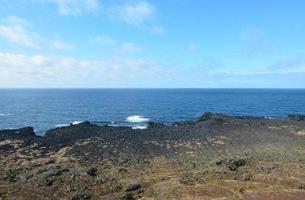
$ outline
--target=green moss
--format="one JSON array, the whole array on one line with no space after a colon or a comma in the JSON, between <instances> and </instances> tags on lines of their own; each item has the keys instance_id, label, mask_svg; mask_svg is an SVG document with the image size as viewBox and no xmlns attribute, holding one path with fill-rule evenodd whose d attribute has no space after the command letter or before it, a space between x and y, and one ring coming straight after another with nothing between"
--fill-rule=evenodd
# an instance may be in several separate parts
<instances>
[{"instance_id":1,"label":"green moss","mask_svg":"<svg viewBox=\"0 0 305 200\"><path fill-rule=\"evenodd\" d=\"M18 169L14 168L10 168L6 171L6 175L9 182L15 182L17 181Z\"/></svg>"}]
</instances>

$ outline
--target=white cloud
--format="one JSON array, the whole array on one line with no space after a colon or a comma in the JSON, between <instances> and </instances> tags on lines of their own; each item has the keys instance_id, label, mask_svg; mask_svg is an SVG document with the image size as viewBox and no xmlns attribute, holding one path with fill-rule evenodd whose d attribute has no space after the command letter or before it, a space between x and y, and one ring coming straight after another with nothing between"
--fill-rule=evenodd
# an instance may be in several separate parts
<instances>
[{"instance_id":1,"label":"white cloud","mask_svg":"<svg viewBox=\"0 0 305 200\"><path fill-rule=\"evenodd\" d=\"M135 87L140 83L153 84L159 82L154 79L161 77L162 74L166 74L159 65L150 60L144 59L127 59L120 57L115 57L104 60L82 60L71 58L65 58L39 55L29 56L21 54L0 53L0 87L123 87Z\"/></svg>"},{"instance_id":2,"label":"white cloud","mask_svg":"<svg viewBox=\"0 0 305 200\"><path fill-rule=\"evenodd\" d=\"M98 45L102 46L100 47L109 48L107 49L114 52L112 53L119 54L130 54L138 52L142 50L142 49L138 44L130 42L121 42L109 36L105 35L98 35L90 39L90 43Z\"/></svg>"},{"instance_id":3,"label":"white cloud","mask_svg":"<svg viewBox=\"0 0 305 200\"><path fill-rule=\"evenodd\" d=\"M163 26L153 25L154 26L150 26L150 28L149 28L152 34L158 35L162 35L161 36L166 34L167 32Z\"/></svg>"},{"instance_id":4,"label":"white cloud","mask_svg":"<svg viewBox=\"0 0 305 200\"><path fill-rule=\"evenodd\" d=\"M110 8L110 17L124 22L130 25L136 25L136 26L145 24L148 20L151 20L154 16L155 12L155 8L149 3L145 1L139 1L137 2L132 3L128 3L121 5L117 5Z\"/></svg>"},{"instance_id":5,"label":"white cloud","mask_svg":"<svg viewBox=\"0 0 305 200\"><path fill-rule=\"evenodd\" d=\"M100 6L99 1L97 0L45 0L51 3L55 3L56 4L58 8L58 12L62 15L80 15L86 13L93 13L97 11Z\"/></svg>"},{"instance_id":6,"label":"white cloud","mask_svg":"<svg viewBox=\"0 0 305 200\"><path fill-rule=\"evenodd\" d=\"M26 47L36 48L39 46L35 40L34 35L33 33L29 33L26 29L28 24L26 21L15 16L10 16L6 18L1 20L0 29L0 37L1 37L10 42L16 44Z\"/></svg>"},{"instance_id":7,"label":"white cloud","mask_svg":"<svg viewBox=\"0 0 305 200\"><path fill-rule=\"evenodd\" d=\"M75 47L71 44L64 41L58 40L54 40L56 41L52 41L51 44L51 48L59 50L69 50L74 48Z\"/></svg>"},{"instance_id":8,"label":"white cloud","mask_svg":"<svg viewBox=\"0 0 305 200\"><path fill-rule=\"evenodd\" d=\"M25 27L30 25L28 21L27 23L27 21L16 16L10 15L12 16L7 16L7 17L1 20L1 22L8 24L17 24Z\"/></svg>"},{"instance_id":9,"label":"white cloud","mask_svg":"<svg viewBox=\"0 0 305 200\"><path fill-rule=\"evenodd\" d=\"M67 58L39 55L29 56L21 54L3 53L0 52L0 87L54 87L58 88L63 87L142 87L240 87L242 84L245 87L282 87L285 83L285 87L305 87L304 83L305 68L286 71L258 71L254 72L230 71L215 72L200 68L183 68L171 65L160 64L148 59L128 59L121 56L102 60L83 60L72 58Z\"/></svg>"},{"instance_id":10,"label":"white cloud","mask_svg":"<svg viewBox=\"0 0 305 200\"><path fill-rule=\"evenodd\" d=\"M298 57L293 56L285 59L280 60L277 62L267 67L267 69L274 70L291 70L300 69L305 67L305 63L303 59Z\"/></svg>"},{"instance_id":11,"label":"white cloud","mask_svg":"<svg viewBox=\"0 0 305 200\"><path fill-rule=\"evenodd\" d=\"M109 46L109 45L111 46L116 44L117 43L116 40L109 36L105 35L99 35L95 36L91 39L90 40L91 43L94 44L100 45L103 46Z\"/></svg>"},{"instance_id":12,"label":"white cloud","mask_svg":"<svg viewBox=\"0 0 305 200\"><path fill-rule=\"evenodd\" d=\"M187 45L186 50L190 52L194 52L198 51L198 46L196 44L192 43L191 43Z\"/></svg>"},{"instance_id":13,"label":"white cloud","mask_svg":"<svg viewBox=\"0 0 305 200\"><path fill-rule=\"evenodd\" d=\"M152 23L156 16L156 10L154 6L150 3L144 0L137 0L139 1L116 2L110 2L103 4L103 10L109 18L123 22L129 25L140 27L144 30L156 35L165 35L166 31L163 26ZM58 12L62 15L80 15L88 13L95 13L101 10L101 4L99 0L42 0L43 2L47 2L55 4L58 8Z\"/></svg>"},{"instance_id":14,"label":"white cloud","mask_svg":"<svg viewBox=\"0 0 305 200\"><path fill-rule=\"evenodd\" d=\"M240 34L240 38L242 42L242 51L238 54L240 54L249 58L256 58L260 56L264 56L263 57L267 54L269 54L273 51L274 51L273 47L270 42L270 41L265 33L266 32L262 29L257 27L251 27L244 29Z\"/></svg>"},{"instance_id":15,"label":"white cloud","mask_svg":"<svg viewBox=\"0 0 305 200\"><path fill-rule=\"evenodd\" d=\"M124 43L122 43L118 50L119 53L126 54L135 53L141 50L141 47L134 43L126 42Z\"/></svg>"}]
</instances>

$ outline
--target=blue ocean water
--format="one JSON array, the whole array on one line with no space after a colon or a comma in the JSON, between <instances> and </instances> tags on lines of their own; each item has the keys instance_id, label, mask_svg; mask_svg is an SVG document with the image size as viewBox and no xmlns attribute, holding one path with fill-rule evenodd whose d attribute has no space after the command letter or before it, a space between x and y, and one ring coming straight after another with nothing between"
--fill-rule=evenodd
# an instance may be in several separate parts
<instances>
[{"instance_id":1,"label":"blue ocean water","mask_svg":"<svg viewBox=\"0 0 305 200\"><path fill-rule=\"evenodd\" d=\"M207 111L214 112L223 113L231 115L246 115L279 118L287 116L289 114L305 114L305 89L0 89L0 129L33 126L38 134L42 134L48 129L66 125L70 123L88 120L94 123L102 125L107 124L115 126L130 126L143 128L149 120L167 123L171 123L175 121L190 120L195 119Z\"/></svg>"}]
</instances>

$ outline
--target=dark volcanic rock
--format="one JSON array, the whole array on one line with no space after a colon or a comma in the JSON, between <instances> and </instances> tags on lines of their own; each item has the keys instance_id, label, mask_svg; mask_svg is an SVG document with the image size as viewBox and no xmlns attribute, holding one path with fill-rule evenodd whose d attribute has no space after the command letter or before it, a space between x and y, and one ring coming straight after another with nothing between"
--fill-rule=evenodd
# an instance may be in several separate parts
<instances>
[{"instance_id":1,"label":"dark volcanic rock","mask_svg":"<svg viewBox=\"0 0 305 200\"><path fill-rule=\"evenodd\" d=\"M148 128L162 128L166 127L166 125L162 123L154 122L148 122Z\"/></svg>"},{"instance_id":2,"label":"dark volcanic rock","mask_svg":"<svg viewBox=\"0 0 305 200\"><path fill-rule=\"evenodd\" d=\"M185 121L181 122L177 122L173 123L174 128L175 127L184 126L188 126L195 125L195 122L193 121Z\"/></svg>"},{"instance_id":3,"label":"dark volcanic rock","mask_svg":"<svg viewBox=\"0 0 305 200\"><path fill-rule=\"evenodd\" d=\"M8 130L0 130L0 140L6 140L6 139L10 140L15 139L20 140L18 139L25 140L23 139L28 140L38 136L35 135L35 133L33 127L26 127L24 128Z\"/></svg>"},{"instance_id":4,"label":"dark volcanic rock","mask_svg":"<svg viewBox=\"0 0 305 200\"><path fill-rule=\"evenodd\" d=\"M305 183L301 183L298 185L298 189L303 190L305 190Z\"/></svg>"},{"instance_id":5,"label":"dark volcanic rock","mask_svg":"<svg viewBox=\"0 0 305 200\"><path fill-rule=\"evenodd\" d=\"M238 159L234 160L230 160L228 164L228 168L232 171L236 171L239 167L246 165L246 161L243 159Z\"/></svg>"},{"instance_id":6,"label":"dark volcanic rock","mask_svg":"<svg viewBox=\"0 0 305 200\"><path fill-rule=\"evenodd\" d=\"M216 165L220 166L221 165L225 163L225 160L218 160L220 161L216 161Z\"/></svg>"},{"instance_id":7,"label":"dark volcanic rock","mask_svg":"<svg viewBox=\"0 0 305 200\"><path fill-rule=\"evenodd\" d=\"M135 198L133 193L128 193L126 194L124 194L121 198L120 196L119 200L133 200L137 199Z\"/></svg>"},{"instance_id":8,"label":"dark volcanic rock","mask_svg":"<svg viewBox=\"0 0 305 200\"><path fill-rule=\"evenodd\" d=\"M271 173L273 169L270 167L266 167L258 166L260 167L256 167L256 172L259 173L267 173L265 174Z\"/></svg>"},{"instance_id":9,"label":"dark volcanic rock","mask_svg":"<svg viewBox=\"0 0 305 200\"><path fill-rule=\"evenodd\" d=\"M0 148L0 152L4 152L14 149L12 145L8 144L4 144L6 145L1 145Z\"/></svg>"},{"instance_id":10,"label":"dark volcanic rock","mask_svg":"<svg viewBox=\"0 0 305 200\"><path fill-rule=\"evenodd\" d=\"M17 180L18 170L14 169L10 169L6 172L6 177L4 178L10 182L16 182Z\"/></svg>"},{"instance_id":11,"label":"dark volcanic rock","mask_svg":"<svg viewBox=\"0 0 305 200\"><path fill-rule=\"evenodd\" d=\"M228 119L228 116L221 114L214 113L208 112L204 113L201 117L198 118L197 122L203 121L214 120L223 122L227 117Z\"/></svg>"},{"instance_id":12,"label":"dark volcanic rock","mask_svg":"<svg viewBox=\"0 0 305 200\"><path fill-rule=\"evenodd\" d=\"M42 177L46 179L51 177L54 176L59 176L63 173L61 172L63 171L55 169L51 169L47 171L42 174Z\"/></svg>"},{"instance_id":13,"label":"dark volcanic rock","mask_svg":"<svg viewBox=\"0 0 305 200\"><path fill-rule=\"evenodd\" d=\"M74 200L90 200L92 196L88 193L84 192L77 194L71 199Z\"/></svg>"},{"instance_id":14,"label":"dark volcanic rock","mask_svg":"<svg viewBox=\"0 0 305 200\"><path fill-rule=\"evenodd\" d=\"M17 134L27 137L31 137L36 135L35 134L33 127L24 127L26 128L22 128L14 131L16 135Z\"/></svg>"},{"instance_id":15,"label":"dark volcanic rock","mask_svg":"<svg viewBox=\"0 0 305 200\"><path fill-rule=\"evenodd\" d=\"M90 168L87 172L88 175L91 176L96 176L97 174L97 169L92 167L93 168Z\"/></svg>"},{"instance_id":16,"label":"dark volcanic rock","mask_svg":"<svg viewBox=\"0 0 305 200\"><path fill-rule=\"evenodd\" d=\"M253 175L248 173L246 173L242 175L242 180L245 181L249 181L253 180Z\"/></svg>"},{"instance_id":17,"label":"dark volcanic rock","mask_svg":"<svg viewBox=\"0 0 305 200\"><path fill-rule=\"evenodd\" d=\"M181 184L188 185L193 185L199 181L199 177L195 175L192 173L184 173L186 174L182 174L182 176L181 176L179 181Z\"/></svg>"},{"instance_id":18,"label":"dark volcanic rock","mask_svg":"<svg viewBox=\"0 0 305 200\"><path fill-rule=\"evenodd\" d=\"M288 119L290 120L299 121L305 121L305 115L288 115Z\"/></svg>"},{"instance_id":19,"label":"dark volcanic rock","mask_svg":"<svg viewBox=\"0 0 305 200\"><path fill-rule=\"evenodd\" d=\"M127 187L126 192L134 191L142 188L143 187L142 184L138 183L133 183L135 184L131 184Z\"/></svg>"},{"instance_id":20,"label":"dark volcanic rock","mask_svg":"<svg viewBox=\"0 0 305 200\"><path fill-rule=\"evenodd\" d=\"M298 178L290 185L294 189L304 189L303 181L304 167L304 154L305 138L302 134L305 129L305 123L299 121L305 118L301 116L290 116L290 120L227 116L220 114L206 113L195 122L188 121L175 123L171 126L157 123L150 123L149 128L142 130L134 130L129 127L98 126L87 122L75 125L49 130L44 137L36 136L32 128L0 131L0 160L2 168L0 172L0 189L6 193L4 199L17 199L15 195L31 195L31 198L24 197L24 199L41 199L43 193L49 194L49 199L65 199L73 197L74 200L89 199L105 199L104 194L112 199L138 199L147 195L154 194L151 189L156 190L161 199L165 199L169 193L177 189L166 188L168 183L179 181L179 188L185 189L193 193L198 191L196 187L203 183L207 185L207 190L216 193L221 190L210 190L208 187L217 183L216 179L225 180L249 181L249 188L256 188L255 181L251 182L254 177L260 178L256 173L267 173L271 178L269 184L277 183L282 189L281 176L292 167L291 174ZM282 165L282 161L289 162L293 161L294 165ZM13 192L16 188L21 188L21 193ZM247 165L244 169L238 170L243 165ZM125 183L135 183L126 187ZM286 181L282 182L286 188ZM205 192L198 192L200 196ZM279 163L275 165L269 166L273 163ZM295 167L296 163L301 168ZM146 185L146 181L152 185ZM191 189L195 186L195 190Z\"/></svg>"}]
</instances>

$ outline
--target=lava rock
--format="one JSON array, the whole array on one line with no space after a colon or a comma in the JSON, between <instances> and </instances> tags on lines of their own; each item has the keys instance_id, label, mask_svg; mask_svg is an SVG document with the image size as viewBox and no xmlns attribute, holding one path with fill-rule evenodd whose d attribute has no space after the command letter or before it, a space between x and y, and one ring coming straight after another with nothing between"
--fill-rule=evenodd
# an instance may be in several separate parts
<instances>
[{"instance_id":1,"label":"lava rock","mask_svg":"<svg viewBox=\"0 0 305 200\"><path fill-rule=\"evenodd\" d=\"M220 122L224 122L225 120L226 119L231 117L225 115L216 113L207 112L205 113L200 117L198 118L197 122L212 120L214 120Z\"/></svg>"},{"instance_id":2,"label":"lava rock","mask_svg":"<svg viewBox=\"0 0 305 200\"><path fill-rule=\"evenodd\" d=\"M88 175L91 176L96 176L97 174L97 169L92 167L93 168L90 168L87 172Z\"/></svg>"},{"instance_id":3,"label":"lava rock","mask_svg":"<svg viewBox=\"0 0 305 200\"><path fill-rule=\"evenodd\" d=\"M185 121L181 122L177 122L173 123L174 128L175 127L184 126L188 126L195 125L195 122L193 121Z\"/></svg>"},{"instance_id":4,"label":"lava rock","mask_svg":"<svg viewBox=\"0 0 305 200\"><path fill-rule=\"evenodd\" d=\"M305 183L301 183L300 185L299 183L298 189L303 190L305 190Z\"/></svg>"},{"instance_id":5,"label":"lava rock","mask_svg":"<svg viewBox=\"0 0 305 200\"><path fill-rule=\"evenodd\" d=\"M199 180L199 177L191 173L186 173L182 175L179 181L181 184L188 185L192 185L196 184Z\"/></svg>"},{"instance_id":6,"label":"lava rock","mask_svg":"<svg viewBox=\"0 0 305 200\"><path fill-rule=\"evenodd\" d=\"M155 122L148 122L148 128L161 128L166 127L166 125L161 123Z\"/></svg>"},{"instance_id":7,"label":"lava rock","mask_svg":"<svg viewBox=\"0 0 305 200\"><path fill-rule=\"evenodd\" d=\"M242 180L245 181L249 181L253 180L253 178L252 174L246 173L244 175L243 173Z\"/></svg>"},{"instance_id":8,"label":"lava rock","mask_svg":"<svg viewBox=\"0 0 305 200\"><path fill-rule=\"evenodd\" d=\"M260 166L261 167L256 167L256 172L259 173L263 173L267 174L272 172L272 168L268 167L264 167Z\"/></svg>"},{"instance_id":9,"label":"lava rock","mask_svg":"<svg viewBox=\"0 0 305 200\"><path fill-rule=\"evenodd\" d=\"M229 165L228 163L228 167L231 171L235 171L240 167L246 165L246 161L243 159L236 159L234 160L230 160Z\"/></svg>"},{"instance_id":10,"label":"lava rock","mask_svg":"<svg viewBox=\"0 0 305 200\"><path fill-rule=\"evenodd\" d=\"M71 199L74 200L89 200L93 197L88 193L83 192L78 194L77 194Z\"/></svg>"},{"instance_id":11,"label":"lava rock","mask_svg":"<svg viewBox=\"0 0 305 200\"><path fill-rule=\"evenodd\" d=\"M220 161L216 161L216 165L219 166L225 163L225 161L223 160L218 160Z\"/></svg>"},{"instance_id":12,"label":"lava rock","mask_svg":"<svg viewBox=\"0 0 305 200\"><path fill-rule=\"evenodd\" d=\"M135 199L134 194L130 193L126 193L128 194L124 194L121 198L120 196L119 200L135 200L136 198Z\"/></svg>"},{"instance_id":13,"label":"lava rock","mask_svg":"<svg viewBox=\"0 0 305 200\"><path fill-rule=\"evenodd\" d=\"M0 139L5 140L12 140L16 139L17 140L22 140L27 141L32 139L36 137L36 138L40 138L35 134L33 127L24 127L24 128L8 130L0 130Z\"/></svg>"},{"instance_id":14,"label":"lava rock","mask_svg":"<svg viewBox=\"0 0 305 200\"><path fill-rule=\"evenodd\" d=\"M305 121L305 115L288 115L288 119L290 120L299 121Z\"/></svg>"},{"instance_id":15,"label":"lava rock","mask_svg":"<svg viewBox=\"0 0 305 200\"><path fill-rule=\"evenodd\" d=\"M121 173L127 173L129 171L125 168L120 168L119 171Z\"/></svg>"},{"instance_id":16,"label":"lava rock","mask_svg":"<svg viewBox=\"0 0 305 200\"><path fill-rule=\"evenodd\" d=\"M138 183L134 183L136 184L131 184L127 187L126 192L134 191L142 188L143 187L142 184Z\"/></svg>"},{"instance_id":17,"label":"lava rock","mask_svg":"<svg viewBox=\"0 0 305 200\"><path fill-rule=\"evenodd\" d=\"M43 173L43 175L42 175L44 179L47 179L54 176L60 176L62 173L60 170L52 169L48 171Z\"/></svg>"}]
</instances>

